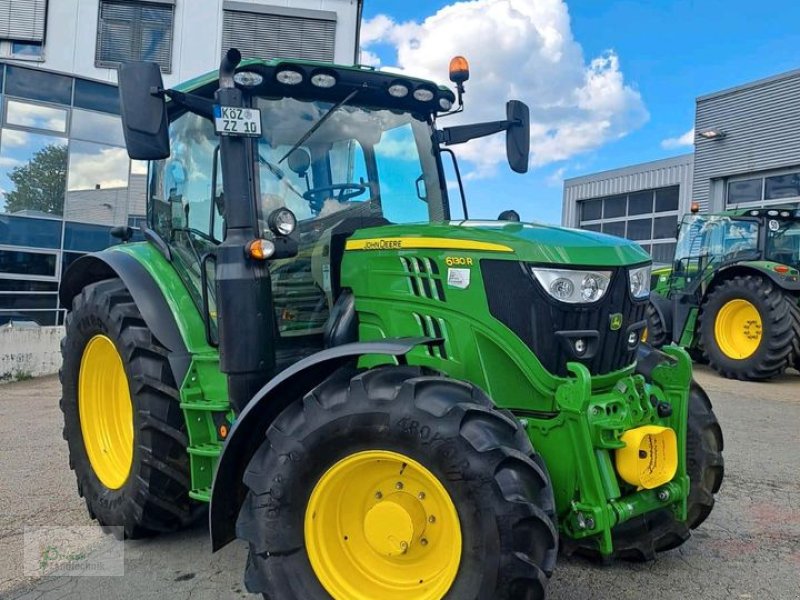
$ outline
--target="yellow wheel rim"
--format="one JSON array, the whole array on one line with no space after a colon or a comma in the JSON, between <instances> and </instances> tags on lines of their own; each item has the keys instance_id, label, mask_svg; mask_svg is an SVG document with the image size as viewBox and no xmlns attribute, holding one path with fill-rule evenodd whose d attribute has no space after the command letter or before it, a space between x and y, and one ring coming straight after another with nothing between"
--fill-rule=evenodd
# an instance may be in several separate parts
<instances>
[{"instance_id":1,"label":"yellow wheel rim","mask_svg":"<svg viewBox=\"0 0 800 600\"><path fill-rule=\"evenodd\" d=\"M375 450L355 453L337 462L320 478L310 497L305 516L305 542L312 568L326 591L337 600L409 600L439 600L448 592L458 572L462 547L460 525L455 506L440 480L419 462L396 452Z\"/></svg>"},{"instance_id":2,"label":"yellow wheel rim","mask_svg":"<svg viewBox=\"0 0 800 600\"><path fill-rule=\"evenodd\" d=\"M128 382L121 358L113 342L107 336L98 334L91 338L84 349L79 372L78 405L82 437L92 469L103 485L112 490L121 488L128 478L133 460L133 410Z\"/></svg>"},{"instance_id":3,"label":"yellow wheel rim","mask_svg":"<svg viewBox=\"0 0 800 600\"><path fill-rule=\"evenodd\" d=\"M748 301L743 299L734 299L723 305L718 314L715 321L715 336L718 347L727 357L738 360L745 359L754 354L760 345L762 334L762 319L756 307Z\"/></svg>"}]
</instances>

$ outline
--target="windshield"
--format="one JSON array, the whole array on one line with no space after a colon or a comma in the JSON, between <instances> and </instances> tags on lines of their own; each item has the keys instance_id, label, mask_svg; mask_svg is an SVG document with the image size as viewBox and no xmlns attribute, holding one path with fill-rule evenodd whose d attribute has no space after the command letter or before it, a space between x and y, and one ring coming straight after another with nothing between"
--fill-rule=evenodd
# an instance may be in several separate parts
<instances>
[{"instance_id":1,"label":"windshield","mask_svg":"<svg viewBox=\"0 0 800 600\"><path fill-rule=\"evenodd\" d=\"M800 221L782 221L774 219L770 219L767 223L767 234L765 259L796 267L800 267Z\"/></svg>"},{"instance_id":2,"label":"windshield","mask_svg":"<svg viewBox=\"0 0 800 600\"><path fill-rule=\"evenodd\" d=\"M258 141L259 186L259 219L264 223L272 210L284 206L292 210L301 224L336 214L338 218L376 216L393 223L423 222L445 219L445 213L437 168L432 146L430 124L409 114L382 109L371 109L345 104L338 107L328 102L311 102L288 98L276 99L258 98L255 104L261 111L263 135ZM305 137L304 141L292 152L293 147Z\"/></svg>"},{"instance_id":3,"label":"windshield","mask_svg":"<svg viewBox=\"0 0 800 600\"><path fill-rule=\"evenodd\" d=\"M725 262L737 258L741 255L756 252L758 248L758 236L759 224L757 220L733 218L725 215L692 215L684 218L682 223L675 257L676 261L684 260L690 258L707 257L718 262Z\"/></svg>"}]
</instances>

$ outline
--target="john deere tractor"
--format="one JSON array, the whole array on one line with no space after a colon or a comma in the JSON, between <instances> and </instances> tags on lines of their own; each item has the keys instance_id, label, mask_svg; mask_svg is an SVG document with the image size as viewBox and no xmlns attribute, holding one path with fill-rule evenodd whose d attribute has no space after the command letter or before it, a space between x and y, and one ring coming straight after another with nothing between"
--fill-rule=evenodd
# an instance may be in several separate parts
<instances>
[{"instance_id":1,"label":"john deere tractor","mask_svg":"<svg viewBox=\"0 0 800 600\"><path fill-rule=\"evenodd\" d=\"M128 539L178 529L208 509L212 546L218 549L238 537L250 546L244 578L248 589L272 599L403 600L542 598L560 548L601 558L652 559L656 552L680 546L711 512L723 475L722 434L706 393L692 380L691 359L680 347L658 351L641 344L650 280L650 258L636 245L614 237L511 221L453 220L443 161L454 159L448 146L505 130L509 163L518 172L528 169L529 111L521 102L510 101L503 121L439 128L436 122L458 110L469 68L460 57L451 64L456 91L401 74L312 62L247 60L231 49L218 72L165 90L156 64L128 63L119 72L123 124L130 157L149 161L147 241L122 244L76 261L65 274L60 297L70 307L63 350L63 428L82 497L100 525L120 527ZM128 243L132 232L122 227L115 233Z\"/></svg>"},{"instance_id":2,"label":"john deere tractor","mask_svg":"<svg viewBox=\"0 0 800 600\"><path fill-rule=\"evenodd\" d=\"M716 214L689 214L681 222L673 265L654 271L650 306L647 310L648 326L645 337L650 344L659 348L672 342L686 348L696 359L706 361L723 376L743 380L764 380L781 373L787 365L800 368L800 235L800 210L792 208L759 208L734 210Z\"/></svg>"}]
</instances>

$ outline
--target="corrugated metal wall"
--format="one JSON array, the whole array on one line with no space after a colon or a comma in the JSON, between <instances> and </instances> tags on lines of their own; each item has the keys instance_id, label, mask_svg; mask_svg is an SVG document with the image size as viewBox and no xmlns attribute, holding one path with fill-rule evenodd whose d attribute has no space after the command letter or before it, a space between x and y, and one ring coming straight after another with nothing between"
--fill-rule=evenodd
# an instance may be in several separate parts
<instances>
[{"instance_id":1,"label":"corrugated metal wall","mask_svg":"<svg viewBox=\"0 0 800 600\"><path fill-rule=\"evenodd\" d=\"M577 202L582 200L676 185L680 185L680 209L683 213L688 209L692 199L692 153L676 157L565 180L564 185L564 198L562 216L562 225L575 228L578 224Z\"/></svg>"},{"instance_id":2,"label":"corrugated metal wall","mask_svg":"<svg viewBox=\"0 0 800 600\"><path fill-rule=\"evenodd\" d=\"M720 210L724 208L724 188L722 178L767 170L800 166L800 71L794 71L764 81L698 98L696 117L696 131L723 130L727 136L721 140L707 140L697 135L695 145L694 199L700 203L703 210ZM712 180L720 181L712 193Z\"/></svg>"}]
</instances>

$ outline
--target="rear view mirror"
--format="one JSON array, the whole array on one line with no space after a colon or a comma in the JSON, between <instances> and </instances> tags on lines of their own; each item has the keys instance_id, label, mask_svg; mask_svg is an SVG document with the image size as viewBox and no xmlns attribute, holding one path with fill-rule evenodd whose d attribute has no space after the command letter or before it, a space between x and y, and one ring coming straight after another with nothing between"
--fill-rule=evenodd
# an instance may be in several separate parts
<instances>
[{"instance_id":1,"label":"rear view mirror","mask_svg":"<svg viewBox=\"0 0 800 600\"><path fill-rule=\"evenodd\" d=\"M119 87L122 121L127 150L130 158L138 160L157 160L169 157L170 153L166 105L162 94L163 82L159 66L155 63L134 62L122 64L118 72Z\"/></svg>"},{"instance_id":2,"label":"rear view mirror","mask_svg":"<svg viewBox=\"0 0 800 600\"><path fill-rule=\"evenodd\" d=\"M308 152L302 148L298 148L289 154L288 159L288 167L296 174L300 177L305 177L310 165L310 156Z\"/></svg>"},{"instance_id":3,"label":"rear view mirror","mask_svg":"<svg viewBox=\"0 0 800 600\"><path fill-rule=\"evenodd\" d=\"M526 173L528 169L530 146L530 125L529 108L525 103L517 100L512 100L507 103L507 119L511 124L507 131L506 145L508 162L512 170L518 173Z\"/></svg>"}]
</instances>

